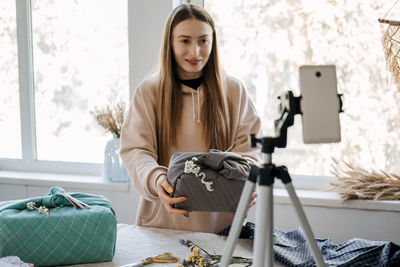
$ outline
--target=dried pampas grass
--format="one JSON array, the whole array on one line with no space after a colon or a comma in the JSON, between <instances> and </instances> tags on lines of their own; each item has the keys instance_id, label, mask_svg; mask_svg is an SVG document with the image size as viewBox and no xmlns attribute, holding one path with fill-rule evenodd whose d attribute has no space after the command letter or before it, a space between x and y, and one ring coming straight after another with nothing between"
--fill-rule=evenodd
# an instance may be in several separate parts
<instances>
[{"instance_id":1,"label":"dried pampas grass","mask_svg":"<svg viewBox=\"0 0 400 267\"><path fill-rule=\"evenodd\" d=\"M382 40L385 54L385 58L387 65L389 69L393 74L394 80L397 86L400 91L400 25L393 25L389 24L388 28L384 35ZM400 24L400 22L396 22Z\"/></svg>"},{"instance_id":2,"label":"dried pampas grass","mask_svg":"<svg viewBox=\"0 0 400 267\"><path fill-rule=\"evenodd\" d=\"M390 8L386 13L384 17L378 19L379 22L388 25L388 27L382 38L382 42L385 54L385 58L388 68L392 72L394 80L400 92L400 31L400 21L398 20L387 19L388 15L392 10L399 2L399 0L397 0ZM396 15L396 17L399 12L395 11L391 13Z\"/></svg>"},{"instance_id":3,"label":"dried pampas grass","mask_svg":"<svg viewBox=\"0 0 400 267\"><path fill-rule=\"evenodd\" d=\"M100 108L96 107L91 113L95 118L99 125L103 127L104 129L112 134L119 139L121 132L121 128L124 120L125 110L125 103L121 101L114 104L110 104L105 106L104 108Z\"/></svg>"},{"instance_id":4,"label":"dried pampas grass","mask_svg":"<svg viewBox=\"0 0 400 267\"><path fill-rule=\"evenodd\" d=\"M336 181L329 183L334 187L330 190L337 191L340 195L344 202L354 199L385 200L400 200L400 176L380 170L380 171L371 170L373 171L368 171L362 168L355 167L348 163L343 161L343 164L339 164L337 160L333 159L336 165L332 165L333 169L332 173L337 179Z\"/></svg>"}]
</instances>

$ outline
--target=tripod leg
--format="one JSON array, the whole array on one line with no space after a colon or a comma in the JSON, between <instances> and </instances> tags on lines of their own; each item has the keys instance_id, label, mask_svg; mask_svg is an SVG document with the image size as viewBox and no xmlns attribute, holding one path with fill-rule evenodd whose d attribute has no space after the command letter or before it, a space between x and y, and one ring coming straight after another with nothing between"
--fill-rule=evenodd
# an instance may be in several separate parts
<instances>
[{"instance_id":1,"label":"tripod leg","mask_svg":"<svg viewBox=\"0 0 400 267\"><path fill-rule=\"evenodd\" d=\"M311 248L313 255L318 267L322 267L326 266L320 251L317 245L311 228L309 224L301 204L296 194L293 186L291 182L286 182L288 183L284 183L287 191L290 197L292 203L301 222L301 224L306 236L306 239Z\"/></svg>"},{"instance_id":2,"label":"tripod leg","mask_svg":"<svg viewBox=\"0 0 400 267\"><path fill-rule=\"evenodd\" d=\"M258 189L258 193L256 207L256 226L254 239L253 254L253 266L258 267L262 267L266 266L271 267L273 266L273 185L260 185Z\"/></svg>"},{"instance_id":3,"label":"tripod leg","mask_svg":"<svg viewBox=\"0 0 400 267\"><path fill-rule=\"evenodd\" d=\"M260 170L258 185L259 184L256 208L256 226L254 238L253 255L253 266L258 267L266 267L264 266L272 267L274 258L273 249L273 186L275 175L275 166L270 163L270 156L266 158L266 162Z\"/></svg>"},{"instance_id":4,"label":"tripod leg","mask_svg":"<svg viewBox=\"0 0 400 267\"><path fill-rule=\"evenodd\" d=\"M241 227L246 216L248 207L250 203L251 197L254 190L257 179L258 173L258 167L254 165L251 168L249 176L247 180L243 189L233 221L224 250L222 258L219 266L224 267L228 266L231 260L236 243L241 231Z\"/></svg>"}]
</instances>

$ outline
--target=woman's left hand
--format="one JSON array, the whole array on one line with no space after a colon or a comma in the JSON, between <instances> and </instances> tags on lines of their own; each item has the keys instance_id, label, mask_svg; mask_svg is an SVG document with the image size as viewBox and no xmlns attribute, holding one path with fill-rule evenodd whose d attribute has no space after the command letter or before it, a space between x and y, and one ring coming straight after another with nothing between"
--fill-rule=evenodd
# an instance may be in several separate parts
<instances>
[{"instance_id":1,"label":"woman's left hand","mask_svg":"<svg viewBox=\"0 0 400 267\"><path fill-rule=\"evenodd\" d=\"M186 197L170 197L169 193L173 193L173 189L172 187L168 182L166 176L161 176L157 181L157 191L159 198L166 209L169 213L183 215L187 217L189 216L189 212L186 210L173 208L172 205L178 203L188 200L187 199Z\"/></svg>"}]
</instances>

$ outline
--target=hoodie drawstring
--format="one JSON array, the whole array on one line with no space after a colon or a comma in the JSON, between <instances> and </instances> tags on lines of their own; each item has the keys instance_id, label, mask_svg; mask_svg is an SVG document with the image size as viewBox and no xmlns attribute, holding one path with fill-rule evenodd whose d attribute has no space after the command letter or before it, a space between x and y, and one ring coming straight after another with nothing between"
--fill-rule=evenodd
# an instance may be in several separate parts
<instances>
[{"instance_id":1,"label":"hoodie drawstring","mask_svg":"<svg viewBox=\"0 0 400 267\"><path fill-rule=\"evenodd\" d=\"M200 124L200 93L198 90L197 95L198 104L197 107L197 111L198 117L197 121L196 120L195 105L194 94L193 90L191 90L192 98L192 107L193 117L193 121L196 121L196 122Z\"/></svg>"},{"instance_id":2,"label":"hoodie drawstring","mask_svg":"<svg viewBox=\"0 0 400 267\"><path fill-rule=\"evenodd\" d=\"M195 121L195 109L194 104L195 106L194 99L194 95L193 91L191 91L192 97L192 109L193 117L193 121Z\"/></svg>"},{"instance_id":3,"label":"hoodie drawstring","mask_svg":"<svg viewBox=\"0 0 400 267\"><path fill-rule=\"evenodd\" d=\"M200 113L201 115L200 108L200 93L198 90L197 94L198 104L197 108L198 106L198 116L197 123L201 124L200 123Z\"/></svg>"}]
</instances>

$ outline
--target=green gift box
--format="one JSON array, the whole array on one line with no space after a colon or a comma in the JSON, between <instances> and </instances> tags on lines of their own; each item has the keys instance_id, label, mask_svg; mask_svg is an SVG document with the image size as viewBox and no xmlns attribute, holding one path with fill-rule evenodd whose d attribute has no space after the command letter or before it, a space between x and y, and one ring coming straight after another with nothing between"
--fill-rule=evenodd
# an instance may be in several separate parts
<instances>
[{"instance_id":1,"label":"green gift box","mask_svg":"<svg viewBox=\"0 0 400 267\"><path fill-rule=\"evenodd\" d=\"M46 266L87 263L111 261L115 253L117 226L117 221L110 201L103 196L81 193L73 193L67 194L61 187L51 187L48 196L20 200L0 202L0 257L9 256L18 256L22 261L32 263L36 266Z\"/></svg>"}]
</instances>

